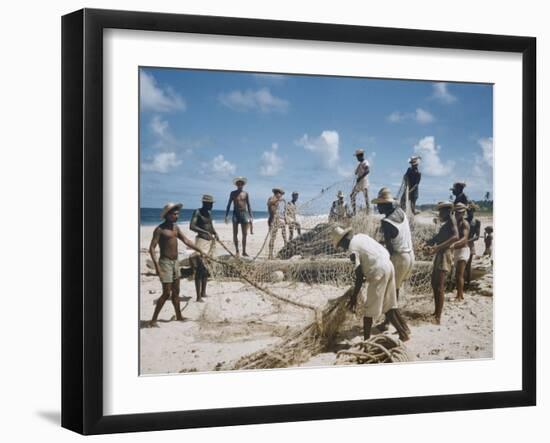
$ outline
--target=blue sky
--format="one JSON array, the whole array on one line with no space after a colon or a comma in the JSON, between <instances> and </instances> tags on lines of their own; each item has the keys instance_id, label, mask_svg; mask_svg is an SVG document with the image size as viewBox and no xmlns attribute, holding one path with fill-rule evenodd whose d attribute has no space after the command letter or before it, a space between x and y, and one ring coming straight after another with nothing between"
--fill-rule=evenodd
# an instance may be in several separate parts
<instances>
[{"instance_id":1,"label":"blue sky","mask_svg":"<svg viewBox=\"0 0 550 443\"><path fill-rule=\"evenodd\" d=\"M420 169L422 173L419 203L431 203L448 198L450 185L458 179L467 183L466 193L473 199L481 199L487 190L492 192L493 126L493 92L491 85L337 77L258 74L231 72L153 68L140 68L140 119L141 207L161 207L166 201L178 201L188 208L198 207L202 193L214 194L217 202L215 208L224 209L234 176L246 175L253 206L262 211L273 187L300 192L302 202L307 200L335 182L351 180L356 163L353 153L358 148L363 148L371 165L371 196L383 185L397 193L410 155L422 155Z\"/></svg>"}]
</instances>

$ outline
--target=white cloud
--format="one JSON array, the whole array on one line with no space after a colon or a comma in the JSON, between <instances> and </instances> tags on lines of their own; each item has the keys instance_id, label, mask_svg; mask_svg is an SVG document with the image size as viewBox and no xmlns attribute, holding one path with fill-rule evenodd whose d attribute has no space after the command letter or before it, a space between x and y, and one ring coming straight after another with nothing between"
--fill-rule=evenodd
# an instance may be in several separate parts
<instances>
[{"instance_id":1,"label":"white cloud","mask_svg":"<svg viewBox=\"0 0 550 443\"><path fill-rule=\"evenodd\" d=\"M219 154L209 161L210 162L203 163L203 173L211 173L218 176L224 176L233 175L236 170L236 165L232 163L225 159L223 154Z\"/></svg>"},{"instance_id":2,"label":"white cloud","mask_svg":"<svg viewBox=\"0 0 550 443\"><path fill-rule=\"evenodd\" d=\"M442 82L438 82L433 84L433 93L432 98L433 98L443 103L447 104L451 104L457 101L457 97L450 93L447 87L447 83Z\"/></svg>"},{"instance_id":3,"label":"white cloud","mask_svg":"<svg viewBox=\"0 0 550 443\"><path fill-rule=\"evenodd\" d=\"M155 155L153 159L149 162L142 162L142 170L147 171L161 173L166 173L180 165L183 162L177 158L176 153L172 152L162 152Z\"/></svg>"},{"instance_id":4,"label":"white cloud","mask_svg":"<svg viewBox=\"0 0 550 443\"><path fill-rule=\"evenodd\" d=\"M415 117L414 117L417 122L421 124L427 124L432 123L435 119L433 115L427 111L424 110L420 108L417 108L415 112Z\"/></svg>"},{"instance_id":5,"label":"white cloud","mask_svg":"<svg viewBox=\"0 0 550 443\"><path fill-rule=\"evenodd\" d=\"M479 139L477 141L481 148L484 162L490 167L493 168L493 137L485 137Z\"/></svg>"},{"instance_id":6,"label":"white cloud","mask_svg":"<svg viewBox=\"0 0 550 443\"><path fill-rule=\"evenodd\" d=\"M274 176L278 174L282 168L283 164L282 158L277 155L278 145L277 143L273 143L270 151L264 151L261 158L260 171L261 176Z\"/></svg>"},{"instance_id":7,"label":"white cloud","mask_svg":"<svg viewBox=\"0 0 550 443\"><path fill-rule=\"evenodd\" d=\"M158 112L168 112L186 109L186 104L184 99L171 88L161 88L154 77L141 69L140 74L140 105L142 110Z\"/></svg>"},{"instance_id":8,"label":"white cloud","mask_svg":"<svg viewBox=\"0 0 550 443\"><path fill-rule=\"evenodd\" d=\"M454 162L450 161L443 163L440 158L441 148L440 146L435 144L435 138L432 136L428 136L419 140L419 141L414 147L414 153L422 157L422 171L429 176L442 176L450 174L452 171L454 166Z\"/></svg>"},{"instance_id":9,"label":"white cloud","mask_svg":"<svg viewBox=\"0 0 550 443\"><path fill-rule=\"evenodd\" d=\"M434 115L427 111L421 108L416 108L415 112L405 113L397 111L392 112L387 118L388 121L392 123L398 123L407 120L411 120L416 122L420 124L427 124L431 123L435 121Z\"/></svg>"},{"instance_id":10,"label":"white cloud","mask_svg":"<svg viewBox=\"0 0 550 443\"><path fill-rule=\"evenodd\" d=\"M307 150L317 155L320 164L326 169L335 169L338 167L339 159L339 135L337 131L329 130L324 130L319 137L311 138L305 133L297 143L298 145L302 146Z\"/></svg>"},{"instance_id":11,"label":"white cloud","mask_svg":"<svg viewBox=\"0 0 550 443\"><path fill-rule=\"evenodd\" d=\"M274 111L279 112L285 112L288 108L289 102L283 99L273 96L268 88L263 88L256 90L250 90L242 91L236 90L226 94L221 94L219 97L219 101L224 105L234 110L241 111L259 110L260 111L266 113Z\"/></svg>"}]
</instances>

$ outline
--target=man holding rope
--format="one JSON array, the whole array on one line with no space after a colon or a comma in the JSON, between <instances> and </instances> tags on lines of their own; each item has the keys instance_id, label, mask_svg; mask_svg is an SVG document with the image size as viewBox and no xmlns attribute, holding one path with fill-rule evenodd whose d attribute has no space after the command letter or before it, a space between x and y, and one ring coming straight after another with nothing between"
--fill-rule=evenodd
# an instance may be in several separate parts
<instances>
[{"instance_id":1,"label":"man holding rope","mask_svg":"<svg viewBox=\"0 0 550 443\"><path fill-rule=\"evenodd\" d=\"M194 245L190 240L186 238L176 224L182 204L167 203L161 212L160 218L165 221L154 230L149 249L151 258L162 285L162 295L157 301L153 316L149 324L150 327L158 327L157 321L159 313L167 300L171 298L175 310L176 320L180 321L184 320L181 314L179 297L180 287L180 268L178 260L178 239L182 241L187 247L194 250L200 254L202 254L201 250ZM157 260L155 251L157 244L160 249L160 259Z\"/></svg>"},{"instance_id":2,"label":"man holding rope","mask_svg":"<svg viewBox=\"0 0 550 443\"><path fill-rule=\"evenodd\" d=\"M204 194L202 198L202 207L193 212L190 223L190 230L196 233L195 244L205 255L212 256L215 250L215 241L220 238L214 228L211 213L214 201L213 196ZM203 302L206 296L206 288L209 275L209 272L202 257L195 253L190 260L195 271L196 302Z\"/></svg>"},{"instance_id":3,"label":"man holding rope","mask_svg":"<svg viewBox=\"0 0 550 443\"><path fill-rule=\"evenodd\" d=\"M409 159L410 166L407 170L404 176L404 180L406 188L401 199L401 207L406 210L405 200L407 196L411 206L412 215L417 215L416 208L416 202L418 198L419 194L419 185L421 178L421 174L418 168L419 162L422 157L414 156Z\"/></svg>"},{"instance_id":4,"label":"man holding rope","mask_svg":"<svg viewBox=\"0 0 550 443\"><path fill-rule=\"evenodd\" d=\"M364 341L370 338L373 321L384 313L389 322L394 326L398 333L401 341L407 341L410 337L410 331L398 308L397 303L394 270L388 251L379 243L364 233L354 235L351 228L344 229L336 225L331 232L332 242L335 248L339 247L351 253L350 257L355 267L355 284L348 305L352 312L356 310L358 296L365 281L368 283L366 300L364 310L363 325Z\"/></svg>"},{"instance_id":5,"label":"man holding rope","mask_svg":"<svg viewBox=\"0 0 550 443\"><path fill-rule=\"evenodd\" d=\"M277 231L280 229L285 246L287 242L286 232L285 213L286 201L282 198L285 192L280 188L272 188L273 195L267 200L267 207L269 216L268 223L270 235L268 259L273 260L273 252Z\"/></svg>"}]
</instances>

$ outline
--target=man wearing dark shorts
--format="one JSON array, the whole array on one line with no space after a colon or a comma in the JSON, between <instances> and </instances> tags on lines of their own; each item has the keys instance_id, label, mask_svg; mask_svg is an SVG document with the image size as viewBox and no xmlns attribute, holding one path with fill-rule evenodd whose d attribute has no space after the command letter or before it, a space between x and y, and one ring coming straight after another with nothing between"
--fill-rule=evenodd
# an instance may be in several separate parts
<instances>
[{"instance_id":1,"label":"man wearing dark shorts","mask_svg":"<svg viewBox=\"0 0 550 443\"><path fill-rule=\"evenodd\" d=\"M455 219L452 216L453 203L449 202L439 202L436 206L441 224L439 231L432 239L427 242L427 252L435 254L433 265L431 281L434 297L435 310L434 311L434 322L440 325L445 295L445 286L448 273L452 270L453 262L453 257L450 246L458 240L458 232Z\"/></svg>"},{"instance_id":2,"label":"man wearing dark shorts","mask_svg":"<svg viewBox=\"0 0 550 443\"><path fill-rule=\"evenodd\" d=\"M421 178L421 174L418 169L420 158L419 156L414 156L409 159L410 166L405 173L404 178L406 189L402 197L401 202L401 206L405 211L406 207L406 203L405 199L407 196L410 203L411 207L412 214L416 214L416 202L418 198L419 194L419 185Z\"/></svg>"},{"instance_id":3,"label":"man wearing dark shorts","mask_svg":"<svg viewBox=\"0 0 550 443\"><path fill-rule=\"evenodd\" d=\"M246 246L247 234L248 226L252 224L252 213L248 193L243 190L243 189L248 180L244 177L236 177L233 181L237 189L231 192L226 209L225 222L228 223L228 216L232 203L233 205L233 214L232 218L233 230L233 238L237 256L239 256L238 235L238 226L241 225L242 237L242 248L243 256L247 257Z\"/></svg>"}]
</instances>

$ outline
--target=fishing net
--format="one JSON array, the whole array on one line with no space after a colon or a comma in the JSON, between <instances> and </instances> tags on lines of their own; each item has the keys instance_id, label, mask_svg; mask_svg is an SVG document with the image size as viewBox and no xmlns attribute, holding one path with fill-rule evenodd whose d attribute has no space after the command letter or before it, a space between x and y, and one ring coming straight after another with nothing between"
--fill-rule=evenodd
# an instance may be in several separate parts
<instances>
[{"instance_id":1,"label":"fishing net","mask_svg":"<svg viewBox=\"0 0 550 443\"><path fill-rule=\"evenodd\" d=\"M236 257L232 241L219 241L218 253L204 260L212 280L245 283L247 290L241 291L251 304L253 300L251 293L273 306L271 312L260 312L255 324L269 321L278 325L272 332L281 338L278 342L259 351L245 355L236 361L225 363L224 369L249 369L286 367L303 363L315 355L328 349L333 345L350 314L346 306L349 295L347 290L354 282L353 265L345 251L334 249L330 234L334 226L351 227L354 233L364 233L381 242L380 222L382 215L375 213L376 208L372 206L367 210L363 193L357 195L355 215L349 193L353 183L349 181L340 181L322 190L317 196L308 201L296 204L295 217L285 218L283 209L280 221L274 223L256 249L248 246L250 257ZM415 253L417 260L411 277L402 289L403 293L430 293L431 257L425 254L423 248L425 241L433 237L437 228L431 216L422 218L416 217L408 210ZM294 230L290 240L290 224ZM281 201L279 205L287 205L287 201ZM296 322L297 316L302 319Z\"/></svg>"}]
</instances>

